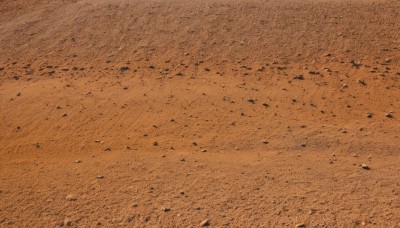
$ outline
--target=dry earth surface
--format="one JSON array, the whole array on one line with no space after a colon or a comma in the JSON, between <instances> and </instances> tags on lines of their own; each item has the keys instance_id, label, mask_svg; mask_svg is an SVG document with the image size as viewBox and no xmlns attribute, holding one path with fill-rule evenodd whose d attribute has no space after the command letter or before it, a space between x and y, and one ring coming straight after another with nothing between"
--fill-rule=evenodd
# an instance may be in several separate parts
<instances>
[{"instance_id":1,"label":"dry earth surface","mask_svg":"<svg viewBox=\"0 0 400 228\"><path fill-rule=\"evenodd\" d=\"M368 0L353 1L339 0L230 0L141 0L0 0L0 227L200 227L400 227L400 1Z\"/></svg>"}]
</instances>

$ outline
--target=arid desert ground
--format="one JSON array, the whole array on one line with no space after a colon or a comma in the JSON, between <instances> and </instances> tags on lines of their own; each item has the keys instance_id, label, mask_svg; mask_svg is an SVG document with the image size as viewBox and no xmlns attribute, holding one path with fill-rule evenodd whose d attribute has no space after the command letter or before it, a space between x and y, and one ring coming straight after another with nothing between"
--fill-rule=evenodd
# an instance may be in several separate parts
<instances>
[{"instance_id":1,"label":"arid desert ground","mask_svg":"<svg viewBox=\"0 0 400 228\"><path fill-rule=\"evenodd\" d=\"M288 227L400 227L400 1L396 0L138 0L1 0L0 5L0 227Z\"/></svg>"}]
</instances>

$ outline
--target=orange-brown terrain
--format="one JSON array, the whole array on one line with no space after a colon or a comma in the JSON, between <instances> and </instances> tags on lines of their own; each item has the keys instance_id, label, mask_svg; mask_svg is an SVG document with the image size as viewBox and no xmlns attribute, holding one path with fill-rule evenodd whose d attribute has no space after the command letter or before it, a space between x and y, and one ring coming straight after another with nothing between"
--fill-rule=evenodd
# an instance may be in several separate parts
<instances>
[{"instance_id":1,"label":"orange-brown terrain","mask_svg":"<svg viewBox=\"0 0 400 228\"><path fill-rule=\"evenodd\" d=\"M202 227L400 227L400 0L196 0L192 1L174 0L24 0L4 1L0 2L0 227Z\"/></svg>"}]
</instances>

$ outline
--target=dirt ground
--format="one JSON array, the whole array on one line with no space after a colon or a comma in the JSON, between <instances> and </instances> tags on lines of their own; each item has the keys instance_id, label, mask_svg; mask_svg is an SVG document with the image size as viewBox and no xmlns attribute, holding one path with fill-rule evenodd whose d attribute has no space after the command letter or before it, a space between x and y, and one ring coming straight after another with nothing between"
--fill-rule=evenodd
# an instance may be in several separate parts
<instances>
[{"instance_id":1,"label":"dirt ground","mask_svg":"<svg viewBox=\"0 0 400 228\"><path fill-rule=\"evenodd\" d=\"M280 0L167 0L18 0L0 2L0 227L282 227L400 227L400 2L379 0Z\"/></svg>"}]
</instances>

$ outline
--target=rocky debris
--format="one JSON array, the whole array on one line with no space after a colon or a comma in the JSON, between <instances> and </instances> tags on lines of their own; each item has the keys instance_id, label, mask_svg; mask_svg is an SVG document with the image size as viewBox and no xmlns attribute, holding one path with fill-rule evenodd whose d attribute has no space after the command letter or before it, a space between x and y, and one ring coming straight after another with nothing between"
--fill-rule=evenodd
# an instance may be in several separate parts
<instances>
[{"instance_id":1,"label":"rocky debris","mask_svg":"<svg viewBox=\"0 0 400 228\"><path fill-rule=\"evenodd\" d=\"M293 80L304 80L304 76L302 75L298 75L294 77L293 76Z\"/></svg>"},{"instance_id":2,"label":"rocky debris","mask_svg":"<svg viewBox=\"0 0 400 228\"><path fill-rule=\"evenodd\" d=\"M65 117L69 114L65 113L61 116L64 117Z\"/></svg>"},{"instance_id":3,"label":"rocky debris","mask_svg":"<svg viewBox=\"0 0 400 228\"><path fill-rule=\"evenodd\" d=\"M0 67L0 71L4 70L4 67Z\"/></svg>"},{"instance_id":4,"label":"rocky debris","mask_svg":"<svg viewBox=\"0 0 400 228\"><path fill-rule=\"evenodd\" d=\"M368 170L371 168L366 164L362 164L361 167L363 169Z\"/></svg>"},{"instance_id":5,"label":"rocky debris","mask_svg":"<svg viewBox=\"0 0 400 228\"><path fill-rule=\"evenodd\" d=\"M126 222L130 223L131 222L132 222L135 217L136 216L129 216L126 218ZM125 223L120 224L122 225Z\"/></svg>"},{"instance_id":6,"label":"rocky debris","mask_svg":"<svg viewBox=\"0 0 400 228\"><path fill-rule=\"evenodd\" d=\"M119 67L118 70L120 72L124 72L130 69L128 66L121 66L123 67Z\"/></svg>"},{"instance_id":7,"label":"rocky debris","mask_svg":"<svg viewBox=\"0 0 400 228\"><path fill-rule=\"evenodd\" d=\"M155 141L151 144L153 144L153 146L158 146L159 145L157 141Z\"/></svg>"},{"instance_id":8,"label":"rocky debris","mask_svg":"<svg viewBox=\"0 0 400 228\"><path fill-rule=\"evenodd\" d=\"M201 152L207 152L207 149L202 149Z\"/></svg>"},{"instance_id":9,"label":"rocky debris","mask_svg":"<svg viewBox=\"0 0 400 228\"><path fill-rule=\"evenodd\" d=\"M201 220L200 227L205 227L210 226L210 220L206 219L202 221Z\"/></svg>"},{"instance_id":10,"label":"rocky debris","mask_svg":"<svg viewBox=\"0 0 400 228\"><path fill-rule=\"evenodd\" d=\"M262 142L264 143L262 144L269 144L269 141L266 139L265 138Z\"/></svg>"},{"instance_id":11,"label":"rocky debris","mask_svg":"<svg viewBox=\"0 0 400 228\"><path fill-rule=\"evenodd\" d=\"M162 207L161 210L165 212L169 212L171 209L170 208Z\"/></svg>"},{"instance_id":12,"label":"rocky debris","mask_svg":"<svg viewBox=\"0 0 400 228\"><path fill-rule=\"evenodd\" d=\"M100 175L99 175L95 178L100 179L104 179L104 176Z\"/></svg>"},{"instance_id":13,"label":"rocky debris","mask_svg":"<svg viewBox=\"0 0 400 228\"><path fill-rule=\"evenodd\" d=\"M75 160L74 162L78 164L82 162L81 160Z\"/></svg>"},{"instance_id":14,"label":"rocky debris","mask_svg":"<svg viewBox=\"0 0 400 228\"><path fill-rule=\"evenodd\" d=\"M256 99L251 98L247 100L249 102L253 104L257 103L256 102Z\"/></svg>"},{"instance_id":15,"label":"rocky debris","mask_svg":"<svg viewBox=\"0 0 400 228\"><path fill-rule=\"evenodd\" d=\"M400 76L400 72L395 73L399 76Z\"/></svg>"},{"instance_id":16,"label":"rocky debris","mask_svg":"<svg viewBox=\"0 0 400 228\"><path fill-rule=\"evenodd\" d=\"M72 224L72 220L68 218L65 218L64 222L63 220L63 225L66 226L71 226Z\"/></svg>"},{"instance_id":17,"label":"rocky debris","mask_svg":"<svg viewBox=\"0 0 400 228\"><path fill-rule=\"evenodd\" d=\"M19 96L17 97L21 96L21 93L17 93L16 96Z\"/></svg>"},{"instance_id":18,"label":"rocky debris","mask_svg":"<svg viewBox=\"0 0 400 228\"><path fill-rule=\"evenodd\" d=\"M269 107L271 106L266 103L261 104L265 107Z\"/></svg>"},{"instance_id":19,"label":"rocky debris","mask_svg":"<svg viewBox=\"0 0 400 228\"><path fill-rule=\"evenodd\" d=\"M111 150L111 148L107 148L103 151L107 151L110 152Z\"/></svg>"},{"instance_id":20,"label":"rocky debris","mask_svg":"<svg viewBox=\"0 0 400 228\"><path fill-rule=\"evenodd\" d=\"M333 71L329 68L326 67L325 66L324 71L328 72L332 72Z\"/></svg>"},{"instance_id":21,"label":"rocky debris","mask_svg":"<svg viewBox=\"0 0 400 228\"><path fill-rule=\"evenodd\" d=\"M395 117L391 114L393 113L390 113L386 114L386 117L389 118L393 118Z\"/></svg>"},{"instance_id":22,"label":"rocky debris","mask_svg":"<svg viewBox=\"0 0 400 228\"><path fill-rule=\"evenodd\" d=\"M253 68L243 65L239 67L246 70L250 70Z\"/></svg>"},{"instance_id":23,"label":"rocky debris","mask_svg":"<svg viewBox=\"0 0 400 228\"><path fill-rule=\"evenodd\" d=\"M350 62L352 64L352 68L353 67L359 68L362 64L359 62L353 60Z\"/></svg>"},{"instance_id":24,"label":"rocky debris","mask_svg":"<svg viewBox=\"0 0 400 228\"><path fill-rule=\"evenodd\" d=\"M265 68L266 67L262 66L256 70L259 72L261 72L265 70Z\"/></svg>"},{"instance_id":25,"label":"rocky debris","mask_svg":"<svg viewBox=\"0 0 400 228\"><path fill-rule=\"evenodd\" d=\"M371 113L367 113L367 117L370 118L374 117L373 116L373 114Z\"/></svg>"},{"instance_id":26,"label":"rocky debris","mask_svg":"<svg viewBox=\"0 0 400 228\"><path fill-rule=\"evenodd\" d=\"M360 78L357 82L362 85L367 85L365 81L361 79Z\"/></svg>"},{"instance_id":27,"label":"rocky debris","mask_svg":"<svg viewBox=\"0 0 400 228\"><path fill-rule=\"evenodd\" d=\"M296 228L306 228L306 224L304 223L298 223L300 224L296 224L295 227Z\"/></svg>"},{"instance_id":28,"label":"rocky debris","mask_svg":"<svg viewBox=\"0 0 400 228\"><path fill-rule=\"evenodd\" d=\"M78 198L74 195L70 194L71 195L67 195L66 198L67 201L76 201L77 199Z\"/></svg>"},{"instance_id":29,"label":"rocky debris","mask_svg":"<svg viewBox=\"0 0 400 228\"><path fill-rule=\"evenodd\" d=\"M314 71L310 71L307 73L314 75L319 75L320 73L321 72Z\"/></svg>"}]
</instances>

